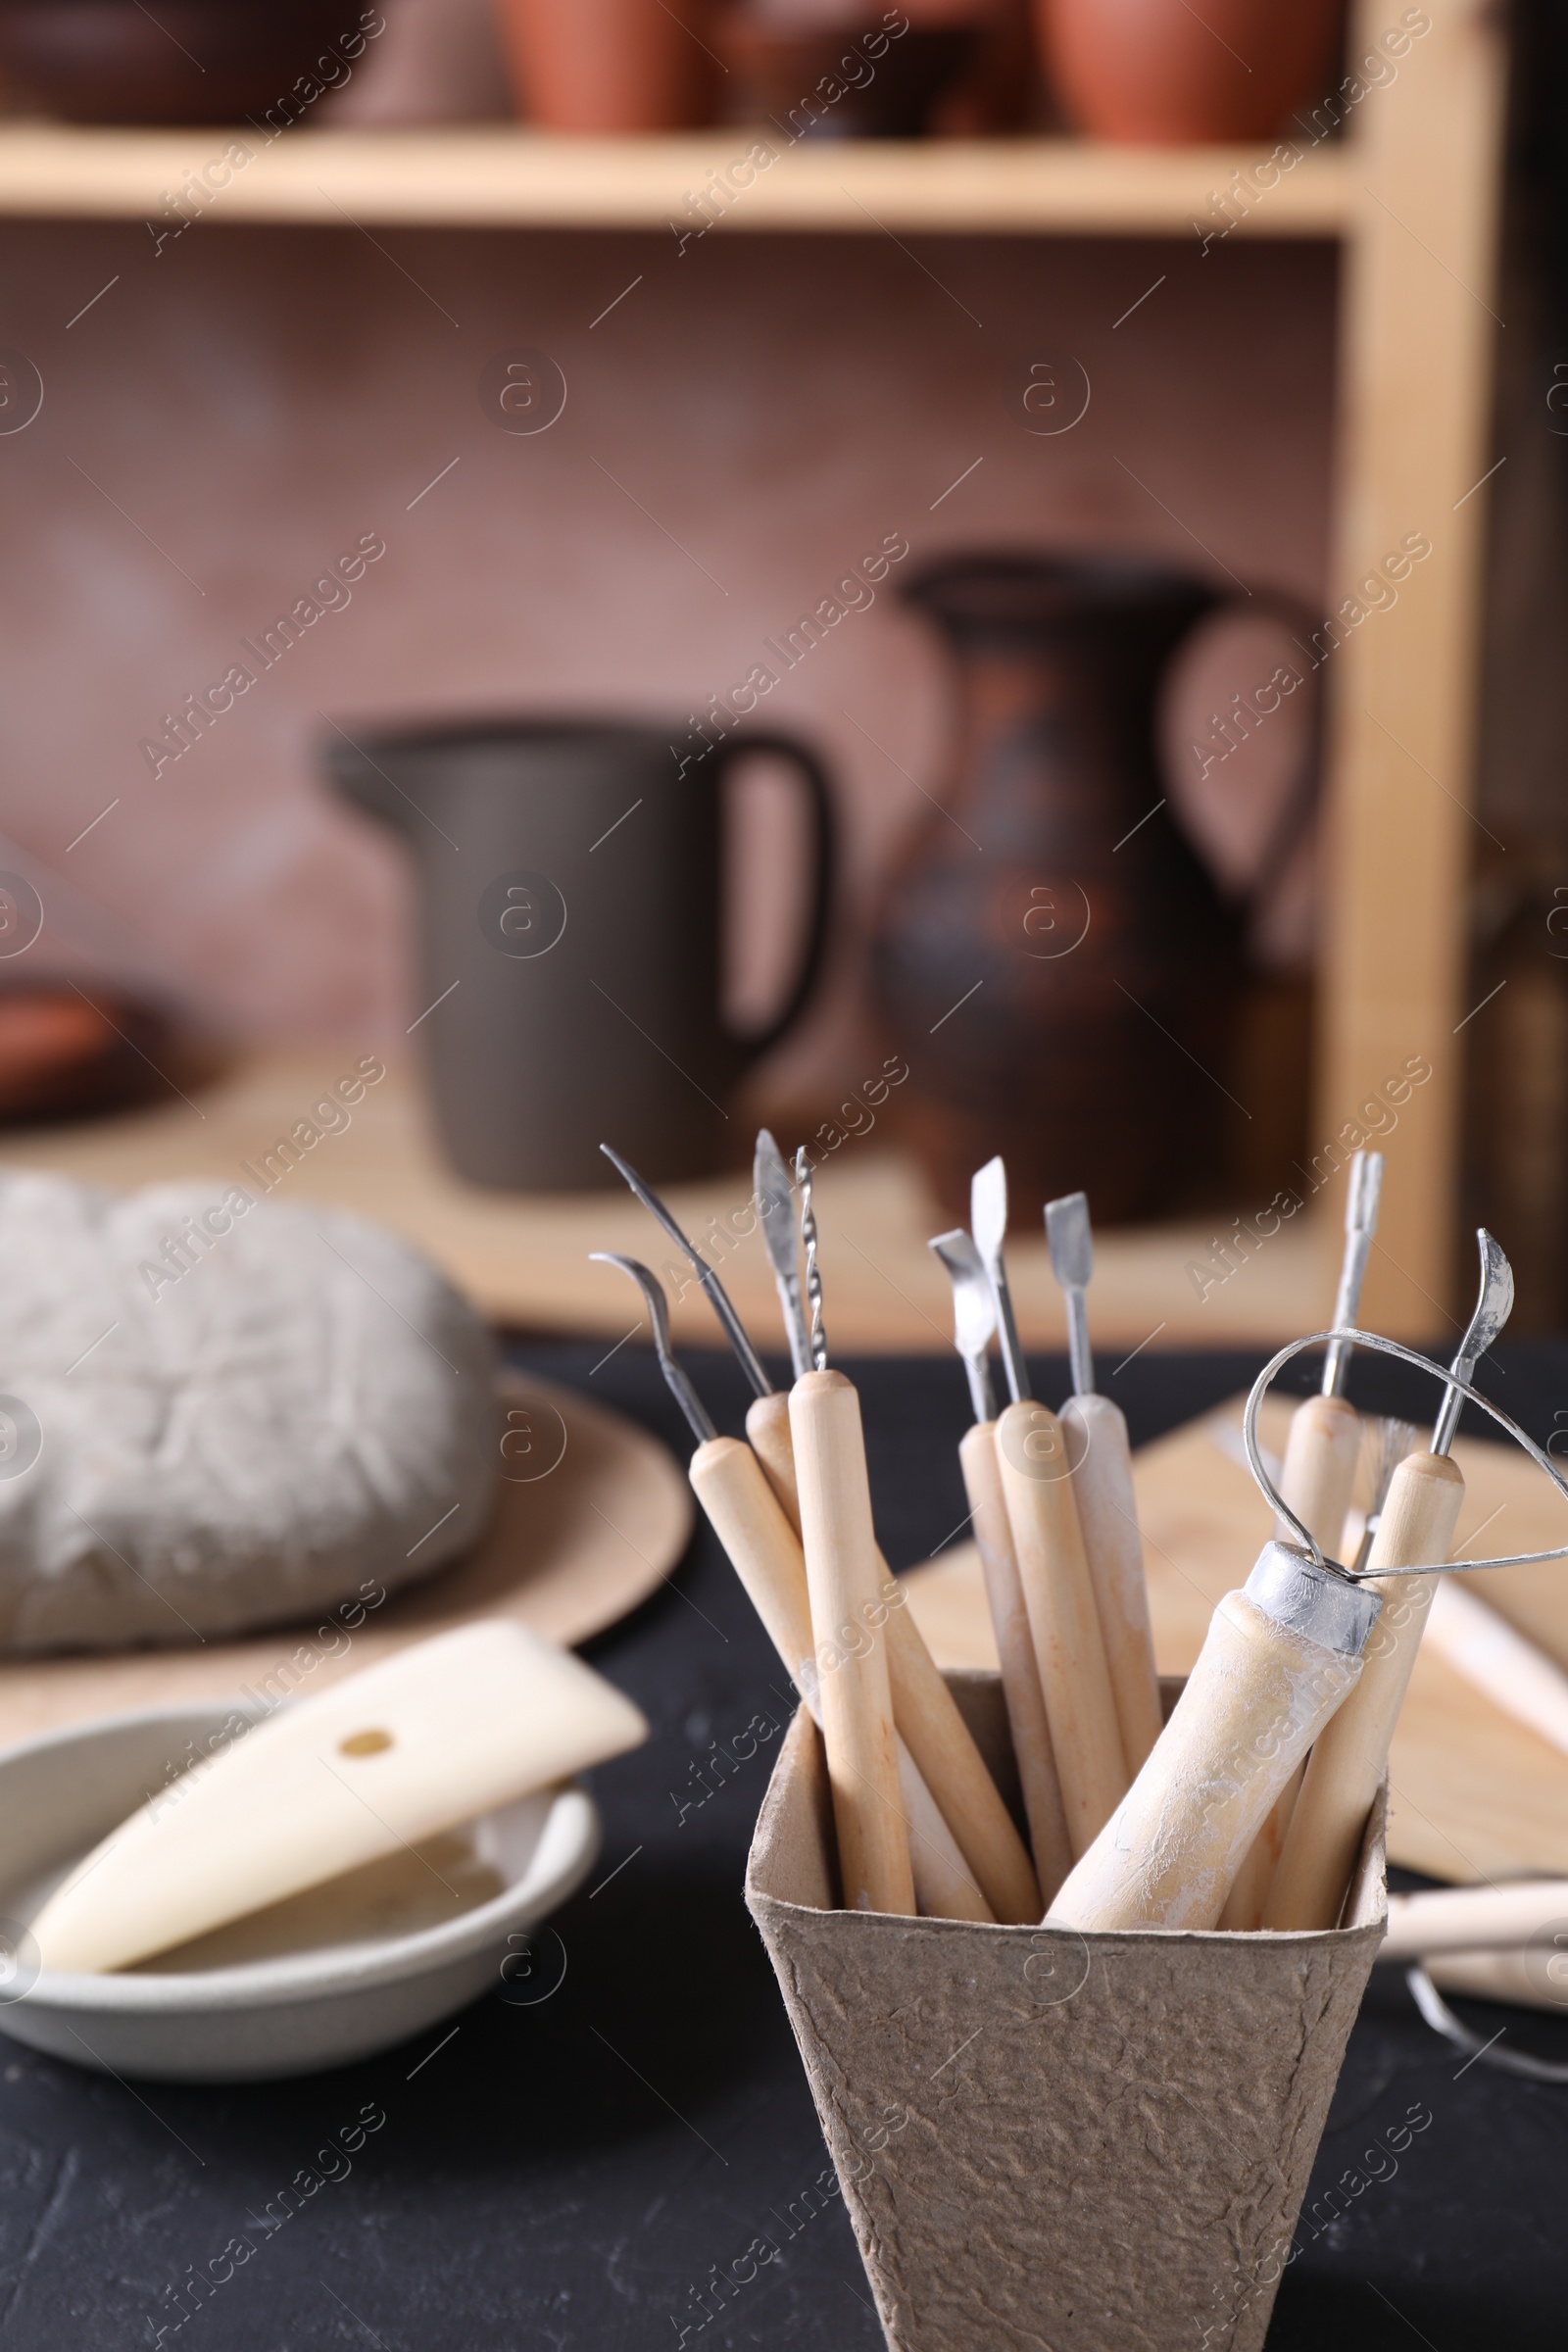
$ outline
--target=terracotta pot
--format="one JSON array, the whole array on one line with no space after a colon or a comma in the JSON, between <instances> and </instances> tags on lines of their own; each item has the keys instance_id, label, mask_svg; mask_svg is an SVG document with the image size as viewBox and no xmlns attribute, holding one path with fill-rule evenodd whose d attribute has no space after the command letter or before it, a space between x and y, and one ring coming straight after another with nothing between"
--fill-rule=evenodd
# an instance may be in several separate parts
<instances>
[{"instance_id":1,"label":"terracotta pot","mask_svg":"<svg viewBox=\"0 0 1568 2352\"><path fill-rule=\"evenodd\" d=\"M709 11L703 0L498 0L500 23L514 76L519 113L543 128L583 133L612 133L691 127L707 122L711 113L713 65L707 43Z\"/></svg>"},{"instance_id":2,"label":"terracotta pot","mask_svg":"<svg viewBox=\"0 0 1568 2352\"><path fill-rule=\"evenodd\" d=\"M1167 1211L1213 1150L1224 1112L1243 972L1244 907L1222 894L1173 820L1155 747L1155 711L1171 658L1195 624L1230 600L1202 582L1135 563L999 558L947 561L910 582L906 595L942 628L956 662L958 696L957 755L934 795L937 805L890 874L873 931L871 988L888 1038L911 1065L899 1118L945 1206L966 1221L970 1173L999 1150L1006 1156L1016 1223L1022 1227L1048 1198L1084 1187L1098 1221L1136 1220ZM1268 890L1310 816L1310 769L1278 819L1251 887Z\"/></svg>"},{"instance_id":3,"label":"terracotta pot","mask_svg":"<svg viewBox=\"0 0 1568 2352\"><path fill-rule=\"evenodd\" d=\"M1177 144L1267 138L1285 124L1293 110L1319 97L1334 74L1344 12L1339 0L1203 0L1200 12L1182 0L1035 0L1049 75L1064 109L1080 129L1103 138L1132 143Z\"/></svg>"}]
</instances>

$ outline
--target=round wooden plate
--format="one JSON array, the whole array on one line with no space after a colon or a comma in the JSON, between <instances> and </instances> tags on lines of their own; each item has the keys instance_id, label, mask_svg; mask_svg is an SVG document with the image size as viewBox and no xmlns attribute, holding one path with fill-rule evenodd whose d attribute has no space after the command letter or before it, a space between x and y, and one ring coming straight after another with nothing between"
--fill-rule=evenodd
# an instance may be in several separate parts
<instances>
[{"instance_id":1,"label":"round wooden plate","mask_svg":"<svg viewBox=\"0 0 1568 2352\"><path fill-rule=\"evenodd\" d=\"M476 1551L370 1609L353 1633L334 1623L277 1627L239 1641L208 1641L195 1647L68 1655L0 1664L0 1746L68 1724L133 1709L226 1698L244 1688L270 1698L308 1693L407 1644L484 1615L509 1616L565 1646L579 1643L628 1613L650 1595L682 1556L691 1534L695 1504L685 1476L666 1446L622 1415L584 1396L534 1377L509 1373L502 1378L504 1472L492 1524Z\"/></svg>"}]
</instances>

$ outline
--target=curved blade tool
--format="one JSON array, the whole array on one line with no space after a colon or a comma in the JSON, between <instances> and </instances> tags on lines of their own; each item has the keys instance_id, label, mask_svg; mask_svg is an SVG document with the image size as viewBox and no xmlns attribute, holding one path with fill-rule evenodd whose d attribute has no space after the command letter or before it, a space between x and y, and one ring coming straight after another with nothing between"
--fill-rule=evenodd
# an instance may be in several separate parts
<instances>
[{"instance_id":1,"label":"curved blade tool","mask_svg":"<svg viewBox=\"0 0 1568 2352\"><path fill-rule=\"evenodd\" d=\"M1479 1361L1493 1346L1509 1318L1515 1297L1512 1270L1498 1244L1484 1227L1477 1230L1481 1266L1480 1292L1473 1316L1448 1369L1456 1379L1470 1384ZM1451 1388L1446 1391L1438 1416L1431 1449L1434 1454L1449 1453L1465 1399L1459 1390Z\"/></svg>"},{"instance_id":2,"label":"curved blade tool","mask_svg":"<svg viewBox=\"0 0 1568 2352\"><path fill-rule=\"evenodd\" d=\"M636 1283L646 1303L658 1358L665 1380L700 1445L717 1437L717 1430L672 1351L669 1335L667 1303L662 1284L643 1262L615 1252L591 1252L592 1261L612 1264Z\"/></svg>"},{"instance_id":3,"label":"curved blade tool","mask_svg":"<svg viewBox=\"0 0 1568 2352\"><path fill-rule=\"evenodd\" d=\"M988 1360L988 1347L997 1327L996 1299L987 1271L969 1232L959 1227L931 1240L928 1246L948 1270L953 1289L956 1348L965 1365L975 1422L982 1425L995 1419L995 1404Z\"/></svg>"},{"instance_id":4,"label":"curved blade tool","mask_svg":"<svg viewBox=\"0 0 1568 2352\"><path fill-rule=\"evenodd\" d=\"M757 1396L765 1396L774 1392L722 1283L673 1218L667 1207L624 1158L606 1144L600 1145L601 1152L616 1169L640 1202L650 1211L691 1263Z\"/></svg>"}]
</instances>

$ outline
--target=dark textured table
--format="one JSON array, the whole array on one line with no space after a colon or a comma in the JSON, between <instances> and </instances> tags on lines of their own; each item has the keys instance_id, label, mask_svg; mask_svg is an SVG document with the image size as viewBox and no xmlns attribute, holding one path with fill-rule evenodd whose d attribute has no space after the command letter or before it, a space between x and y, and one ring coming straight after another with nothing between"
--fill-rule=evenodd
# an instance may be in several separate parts
<instances>
[{"instance_id":1,"label":"dark textured table","mask_svg":"<svg viewBox=\"0 0 1568 2352\"><path fill-rule=\"evenodd\" d=\"M846 2352L882 2341L831 2171L772 1976L742 1902L743 1862L776 1740L716 1774L714 1755L788 1720L788 1691L733 1577L705 1530L665 1591L588 1653L652 1718L649 1747L593 1776L605 1822L605 1852L593 1882L539 1938L536 1973L381 2059L297 2082L231 2089L121 2083L0 2042L0 2352L98 2352L161 2342L213 2352L289 2352L380 2344L388 2352L611 2352L759 2345ZM1269 2347L1560 2347L1568 2309L1568 2089L1535 2086L1465 2062L1423 2026L1395 1973L1377 1976L1350 2046ZM881 1533L890 1557L908 1564L940 1546L965 1512L953 1447L965 1416L961 1373L953 1357L852 1365L863 1389ZM1142 1443L1244 1386L1256 1357L1140 1356L1110 1383ZM606 1396L685 1449L685 1436L648 1357L628 1346L589 1377L596 1349L531 1348L521 1360ZM1543 1440L1568 1397L1568 1347L1505 1350L1492 1389ZM1568 2023L1476 2008L1516 2046L1568 2060ZM721 1426L738 1430L746 1398L728 1359L693 1356L691 1366ZM1359 1396L1385 1410L1412 1395L1396 1366L1363 1365ZM1431 2117L1396 2159L1383 2151L1410 2111ZM226 2265L233 2271L203 2299L188 2282ZM279 2191L297 2180L307 2199L280 2222ZM1058 1395L1063 1367L1047 1364L1040 1391Z\"/></svg>"}]
</instances>

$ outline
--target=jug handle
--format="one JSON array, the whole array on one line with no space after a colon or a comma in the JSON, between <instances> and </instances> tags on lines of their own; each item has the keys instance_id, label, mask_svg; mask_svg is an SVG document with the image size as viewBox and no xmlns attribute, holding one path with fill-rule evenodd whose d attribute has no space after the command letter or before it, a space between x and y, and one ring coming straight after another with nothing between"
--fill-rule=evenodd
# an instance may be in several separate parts
<instances>
[{"instance_id":1,"label":"jug handle","mask_svg":"<svg viewBox=\"0 0 1568 2352\"><path fill-rule=\"evenodd\" d=\"M1312 690L1311 721L1298 776L1261 850L1252 878L1238 896L1254 910L1267 905L1318 808L1321 794L1324 699L1320 680ZM1293 643L1301 651L1300 639L1318 626L1307 608L1278 591L1217 595L1197 613L1166 661L1165 677L1197 627L1221 613L1276 619L1290 629ZM1300 683L1311 683L1312 671Z\"/></svg>"},{"instance_id":2,"label":"jug handle","mask_svg":"<svg viewBox=\"0 0 1568 2352\"><path fill-rule=\"evenodd\" d=\"M734 737L717 749L717 783L721 789L726 770L743 758L768 753L791 764L805 790L810 828L810 895L797 970L778 1011L760 1031L729 1033L748 1061L757 1059L782 1038L801 1015L817 982L828 939L837 865L837 836L831 789L825 769L814 754L791 736L769 733L749 733Z\"/></svg>"}]
</instances>

